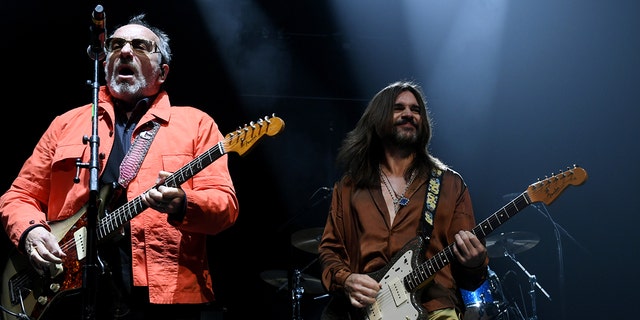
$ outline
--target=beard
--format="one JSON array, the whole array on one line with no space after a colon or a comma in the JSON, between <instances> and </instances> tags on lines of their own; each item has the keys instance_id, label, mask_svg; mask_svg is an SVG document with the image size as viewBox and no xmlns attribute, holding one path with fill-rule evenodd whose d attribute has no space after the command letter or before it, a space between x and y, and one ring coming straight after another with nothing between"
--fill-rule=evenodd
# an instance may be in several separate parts
<instances>
[{"instance_id":1,"label":"beard","mask_svg":"<svg viewBox=\"0 0 640 320\"><path fill-rule=\"evenodd\" d=\"M118 82L114 76L109 81L109 85L110 89L114 95L119 96L125 95L130 96L136 96L142 94L142 90L147 86L147 82L145 78L141 77L135 79L134 83L122 82Z\"/></svg>"},{"instance_id":2,"label":"beard","mask_svg":"<svg viewBox=\"0 0 640 320\"><path fill-rule=\"evenodd\" d=\"M400 147L413 147L417 143L418 139L419 130L417 125L410 119L402 119L393 126L390 138L392 142L396 145ZM401 125L407 124L405 123L412 123L413 130L408 129Z\"/></svg>"},{"instance_id":3,"label":"beard","mask_svg":"<svg viewBox=\"0 0 640 320\"><path fill-rule=\"evenodd\" d=\"M417 134L417 130L407 130L399 129L398 127L394 127L392 137L393 142L398 146L403 147L413 147L418 140Z\"/></svg>"}]
</instances>

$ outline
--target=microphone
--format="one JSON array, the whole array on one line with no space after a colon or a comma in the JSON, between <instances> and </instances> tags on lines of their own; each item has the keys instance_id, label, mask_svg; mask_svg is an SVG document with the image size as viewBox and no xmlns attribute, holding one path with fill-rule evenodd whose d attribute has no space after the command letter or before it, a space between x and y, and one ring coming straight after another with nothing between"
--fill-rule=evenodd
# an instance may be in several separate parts
<instances>
[{"instance_id":1,"label":"microphone","mask_svg":"<svg viewBox=\"0 0 640 320\"><path fill-rule=\"evenodd\" d=\"M98 4L94 9L92 13L92 23L90 29L90 44L87 49L87 53L91 59L95 60L96 59L101 60L105 58L105 53L104 49L106 28L105 23L105 15L104 10L102 5Z\"/></svg>"}]
</instances>

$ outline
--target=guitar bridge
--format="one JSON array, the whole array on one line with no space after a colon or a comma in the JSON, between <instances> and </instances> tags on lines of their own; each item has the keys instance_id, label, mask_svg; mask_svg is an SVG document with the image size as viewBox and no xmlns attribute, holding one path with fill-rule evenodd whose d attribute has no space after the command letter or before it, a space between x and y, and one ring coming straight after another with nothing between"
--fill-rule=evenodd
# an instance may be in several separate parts
<instances>
[{"instance_id":1,"label":"guitar bridge","mask_svg":"<svg viewBox=\"0 0 640 320\"><path fill-rule=\"evenodd\" d=\"M8 287L9 291L10 301L12 305L18 305L33 291L28 288L33 286L33 282L29 279L31 278L20 274L16 274L15 276L10 278L8 282Z\"/></svg>"}]
</instances>

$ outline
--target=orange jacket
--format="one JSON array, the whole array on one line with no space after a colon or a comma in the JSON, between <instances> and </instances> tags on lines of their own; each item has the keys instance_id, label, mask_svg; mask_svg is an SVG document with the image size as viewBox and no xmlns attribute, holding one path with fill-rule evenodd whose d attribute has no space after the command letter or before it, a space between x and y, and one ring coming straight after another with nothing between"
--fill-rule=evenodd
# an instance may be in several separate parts
<instances>
[{"instance_id":1,"label":"orange jacket","mask_svg":"<svg viewBox=\"0 0 640 320\"><path fill-rule=\"evenodd\" d=\"M133 280L135 286L149 286L150 302L163 304L174 303L200 303L214 300L211 277L209 273L205 236L219 233L235 223L239 210L237 198L227 164L227 154L221 157L182 184L187 200L186 214L182 221L168 221L167 215L148 208L130 220L131 231ZM92 105L88 104L68 111L56 117L44 133L7 192L0 199L0 215L9 238L17 246L24 231L35 224L41 224L50 230L50 222L66 219L78 212L89 200L90 169L80 169L80 183L74 183L77 159L90 164L91 144L83 142L83 136L90 137L92 133ZM171 106L167 92L161 91L134 130L134 138L142 125L154 119L162 124L136 176L127 187L127 199L131 200L154 186L159 171L163 170L173 172L183 167L197 156L212 148L224 138L214 120L204 112L191 107ZM101 86L99 94L98 123L100 175L104 168L114 141L114 109L107 89Z\"/></svg>"}]
</instances>

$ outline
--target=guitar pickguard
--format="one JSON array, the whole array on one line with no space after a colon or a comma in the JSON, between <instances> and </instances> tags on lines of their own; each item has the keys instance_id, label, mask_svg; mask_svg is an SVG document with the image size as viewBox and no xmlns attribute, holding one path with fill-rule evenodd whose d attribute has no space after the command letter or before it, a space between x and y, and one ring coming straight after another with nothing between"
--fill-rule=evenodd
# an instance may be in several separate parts
<instances>
[{"instance_id":1,"label":"guitar pickguard","mask_svg":"<svg viewBox=\"0 0 640 320\"><path fill-rule=\"evenodd\" d=\"M393 319L417 319L419 316L419 310L415 308L411 302L411 293L405 287L402 278L412 271L413 251L409 249L397 259L380 281L382 288L378 294L375 302L367 307L367 315L366 319L370 320Z\"/></svg>"}]
</instances>

